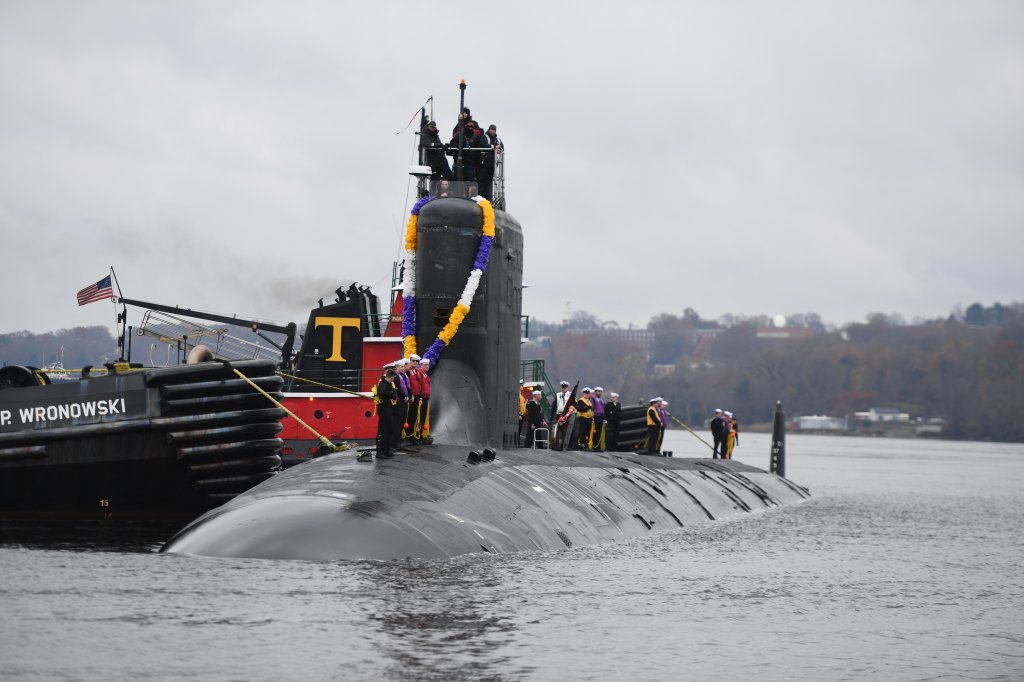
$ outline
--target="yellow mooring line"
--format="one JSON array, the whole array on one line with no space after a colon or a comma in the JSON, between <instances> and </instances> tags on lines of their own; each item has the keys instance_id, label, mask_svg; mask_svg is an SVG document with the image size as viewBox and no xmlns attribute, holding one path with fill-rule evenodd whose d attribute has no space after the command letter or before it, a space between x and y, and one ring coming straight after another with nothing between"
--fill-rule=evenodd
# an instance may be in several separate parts
<instances>
[{"instance_id":1,"label":"yellow mooring line","mask_svg":"<svg viewBox=\"0 0 1024 682\"><path fill-rule=\"evenodd\" d=\"M673 415L671 413L667 413L670 418L678 424L684 428L696 437L703 443L714 451L714 446L708 443L699 435L688 426L679 420Z\"/></svg>"},{"instance_id":2,"label":"yellow mooring line","mask_svg":"<svg viewBox=\"0 0 1024 682\"><path fill-rule=\"evenodd\" d=\"M276 374L284 378L289 378L323 387L361 397L369 397L364 393L358 392L343 388L326 384L309 379L287 374L278 370Z\"/></svg>"},{"instance_id":3,"label":"yellow mooring line","mask_svg":"<svg viewBox=\"0 0 1024 682\"><path fill-rule=\"evenodd\" d=\"M322 444L333 452L338 452L351 449L351 445L347 443L340 445L336 445L323 435L319 433L273 397L257 385L245 375L234 367L231 367L232 371L248 383L253 388L269 400L276 406L283 410L292 418L317 437Z\"/></svg>"}]
</instances>

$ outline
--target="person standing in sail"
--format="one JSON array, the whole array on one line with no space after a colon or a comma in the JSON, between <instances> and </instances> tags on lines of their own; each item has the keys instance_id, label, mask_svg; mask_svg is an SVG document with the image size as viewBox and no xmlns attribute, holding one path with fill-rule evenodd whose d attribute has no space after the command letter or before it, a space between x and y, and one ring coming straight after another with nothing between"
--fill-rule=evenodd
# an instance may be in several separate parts
<instances>
[{"instance_id":1,"label":"person standing in sail","mask_svg":"<svg viewBox=\"0 0 1024 682\"><path fill-rule=\"evenodd\" d=\"M478 176L480 187L480 194L490 201L493 201L493 183L495 172L495 166L497 155L503 152L503 143L497 135L496 124L491 124L488 128L485 135L490 148L482 153L481 164Z\"/></svg>"},{"instance_id":2,"label":"person standing in sail","mask_svg":"<svg viewBox=\"0 0 1024 682\"><path fill-rule=\"evenodd\" d=\"M420 147L423 162L431 168L433 177L450 180L453 176L445 154L445 146L440 138L436 122L430 120L421 128L420 137Z\"/></svg>"}]
</instances>

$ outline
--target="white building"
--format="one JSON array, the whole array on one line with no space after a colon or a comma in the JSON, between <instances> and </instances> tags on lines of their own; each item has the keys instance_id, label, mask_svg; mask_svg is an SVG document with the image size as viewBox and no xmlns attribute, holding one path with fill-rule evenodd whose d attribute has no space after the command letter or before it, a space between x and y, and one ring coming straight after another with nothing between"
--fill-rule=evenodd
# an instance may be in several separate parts
<instances>
[{"instance_id":1,"label":"white building","mask_svg":"<svg viewBox=\"0 0 1024 682\"><path fill-rule=\"evenodd\" d=\"M824 415L813 415L809 416L799 416L795 418L797 430L817 431L841 432L847 430L847 423L845 418L839 417L832 417Z\"/></svg>"}]
</instances>

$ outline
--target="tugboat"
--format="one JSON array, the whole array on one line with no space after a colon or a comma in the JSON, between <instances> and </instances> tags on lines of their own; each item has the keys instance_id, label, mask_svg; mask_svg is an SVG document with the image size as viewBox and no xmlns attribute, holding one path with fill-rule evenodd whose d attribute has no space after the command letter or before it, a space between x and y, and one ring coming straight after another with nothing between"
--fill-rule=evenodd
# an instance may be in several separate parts
<instances>
[{"instance_id":1,"label":"tugboat","mask_svg":"<svg viewBox=\"0 0 1024 682\"><path fill-rule=\"evenodd\" d=\"M24 366L0 367L0 514L84 514L111 517L176 514L193 517L220 504L272 475L280 466L280 419L284 414L234 372L240 372L265 391L279 395L284 381L275 374L276 365L271 361L253 360L231 363L209 363L146 369L137 364L110 363L103 370L83 369L77 381L50 382L47 372Z\"/></svg>"}]
</instances>

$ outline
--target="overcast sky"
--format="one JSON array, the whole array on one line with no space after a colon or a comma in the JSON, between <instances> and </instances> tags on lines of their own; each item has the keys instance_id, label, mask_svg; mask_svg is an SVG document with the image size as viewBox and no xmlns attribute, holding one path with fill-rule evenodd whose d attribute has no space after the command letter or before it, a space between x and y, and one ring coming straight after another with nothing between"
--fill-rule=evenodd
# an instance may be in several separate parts
<instances>
[{"instance_id":1,"label":"overcast sky","mask_svg":"<svg viewBox=\"0 0 1024 682\"><path fill-rule=\"evenodd\" d=\"M526 250L524 313L549 322L583 309L602 319L643 326L656 314L693 308L702 316L814 313L838 326L876 312L926 318L948 315L955 306L1024 300L1024 4L1017 2L543 2L445 4L376 2L63 2L0 0L0 230L3 240L0 332L114 324L109 302L77 307L74 293L114 267L126 297L301 324L316 299L355 279L386 295L411 197L407 173L416 143L412 128L396 135L430 95L442 132L455 124L460 77L468 81L467 102L480 124L496 123L507 146L507 208L524 226Z\"/></svg>"}]
</instances>

